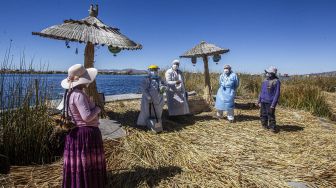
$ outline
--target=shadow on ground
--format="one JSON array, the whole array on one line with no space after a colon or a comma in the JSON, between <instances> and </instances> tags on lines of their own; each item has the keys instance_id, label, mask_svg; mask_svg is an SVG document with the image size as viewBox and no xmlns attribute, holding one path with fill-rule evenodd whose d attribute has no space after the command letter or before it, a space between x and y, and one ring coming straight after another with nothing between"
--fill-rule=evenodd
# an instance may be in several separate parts
<instances>
[{"instance_id":1,"label":"shadow on ground","mask_svg":"<svg viewBox=\"0 0 336 188\"><path fill-rule=\"evenodd\" d=\"M169 117L168 112L165 108L163 111L162 117L162 121L163 127L165 132L168 132L179 131L188 126L194 125L195 123L199 121L204 121L215 120L217 119L209 115L198 116L190 115L179 116ZM145 127L141 127L136 125L138 116L139 115L139 111L131 110L130 111L126 111L121 113L111 111L107 112L107 116L111 119L115 120L121 124L123 126L131 127L146 131L148 129Z\"/></svg>"},{"instance_id":2,"label":"shadow on ground","mask_svg":"<svg viewBox=\"0 0 336 188\"><path fill-rule=\"evenodd\" d=\"M107 188L108 187L137 187L143 183L145 182L149 187L156 187L163 180L181 173L182 171L181 167L174 166L160 167L156 169L139 167L138 166L133 169L135 170L121 172L119 173L113 172L111 171L107 172L108 184Z\"/></svg>"},{"instance_id":3,"label":"shadow on ground","mask_svg":"<svg viewBox=\"0 0 336 188\"><path fill-rule=\"evenodd\" d=\"M259 107L254 103L248 102L250 103L235 103L235 107L236 109L247 110L252 110L259 109Z\"/></svg>"},{"instance_id":4,"label":"shadow on ground","mask_svg":"<svg viewBox=\"0 0 336 188\"><path fill-rule=\"evenodd\" d=\"M111 111L109 111L108 110L107 115L110 119L118 121L122 126L134 127L138 127L136 125L137 118L139 113L139 111L134 110L131 110L120 113L115 112Z\"/></svg>"},{"instance_id":5,"label":"shadow on ground","mask_svg":"<svg viewBox=\"0 0 336 188\"><path fill-rule=\"evenodd\" d=\"M169 132L179 131L185 128L186 127L191 126L197 123L198 122L205 121L216 120L218 119L210 115L192 115L174 116L170 117L169 118L168 113L167 111L165 115L164 113L163 120L164 131Z\"/></svg>"},{"instance_id":6,"label":"shadow on ground","mask_svg":"<svg viewBox=\"0 0 336 188\"><path fill-rule=\"evenodd\" d=\"M240 122L251 121L260 120L260 117L259 116L255 116L240 114L236 116L235 115L235 120L236 122Z\"/></svg>"},{"instance_id":7,"label":"shadow on ground","mask_svg":"<svg viewBox=\"0 0 336 188\"><path fill-rule=\"evenodd\" d=\"M304 127L295 125L278 125L278 127L279 131L288 132L294 132L303 131L304 129Z\"/></svg>"}]
</instances>

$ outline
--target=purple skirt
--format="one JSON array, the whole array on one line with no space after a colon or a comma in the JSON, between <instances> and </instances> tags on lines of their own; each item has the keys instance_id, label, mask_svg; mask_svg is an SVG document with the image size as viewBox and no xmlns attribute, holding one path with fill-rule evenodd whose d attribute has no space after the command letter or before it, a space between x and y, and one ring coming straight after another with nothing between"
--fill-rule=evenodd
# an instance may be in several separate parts
<instances>
[{"instance_id":1,"label":"purple skirt","mask_svg":"<svg viewBox=\"0 0 336 188\"><path fill-rule=\"evenodd\" d=\"M106 183L106 164L103 146L102 136L100 131L98 127L76 127L66 136L64 152L63 179L63 187L68 188L100 188L105 187Z\"/></svg>"}]
</instances>

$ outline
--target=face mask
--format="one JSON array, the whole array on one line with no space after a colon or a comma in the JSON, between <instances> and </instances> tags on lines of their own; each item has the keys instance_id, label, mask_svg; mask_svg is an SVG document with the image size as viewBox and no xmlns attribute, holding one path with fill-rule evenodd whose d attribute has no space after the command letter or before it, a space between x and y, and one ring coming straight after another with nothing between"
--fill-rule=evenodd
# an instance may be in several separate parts
<instances>
[{"instance_id":1,"label":"face mask","mask_svg":"<svg viewBox=\"0 0 336 188\"><path fill-rule=\"evenodd\" d=\"M150 75L153 79L154 78L158 77L158 72L156 71L150 71Z\"/></svg>"},{"instance_id":2,"label":"face mask","mask_svg":"<svg viewBox=\"0 0 336 188\"><path fill-rule=\"evenodd\" d=\"M176 64L174 64L173 66L172 64L172 69L175 70L176 70L180 67Z\"/></svg>"},{"instance_id":3,"label":"face mask","mask_svg":"<svg viewBox=\"0 0 336 188\"><path fill-rule=\"evenodd\" d=\"M228 69L224 69L224 73L227 74L231 73L230 72L230 70Z\"/></svg>"},{"instance_id":4,"label":"face mask","mask_svg":"<svg viewBox=\"0 0 336 188\"><path fill-rule=\"evenodd\" d=\"M273 73L266 73L266 77L269 78L271 78L275 76L275 74Z\"/></svg>"}]
</instances>

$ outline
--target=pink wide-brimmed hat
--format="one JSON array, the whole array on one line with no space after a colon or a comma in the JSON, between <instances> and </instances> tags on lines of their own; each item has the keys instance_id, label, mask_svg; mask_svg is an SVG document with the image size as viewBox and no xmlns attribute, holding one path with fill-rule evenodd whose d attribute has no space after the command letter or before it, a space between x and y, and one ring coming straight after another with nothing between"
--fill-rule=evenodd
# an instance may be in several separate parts
<instances>
[{"instance_id":1,"label":"pink wide-brimmed hat","mask_svg":"<svg viewBox=\"0 0 336 188\"><path fill-rule=\"evenodd\" d=\"M88 84L93 82L97 76L98 70L94 68L87 68L89 69L84 68L84 66L80 64L75 64L68 69L68 76L66 79L62 80L61 85L64 89L70 89L79 85L84 84Z\"/></svg>"}]
</instances>

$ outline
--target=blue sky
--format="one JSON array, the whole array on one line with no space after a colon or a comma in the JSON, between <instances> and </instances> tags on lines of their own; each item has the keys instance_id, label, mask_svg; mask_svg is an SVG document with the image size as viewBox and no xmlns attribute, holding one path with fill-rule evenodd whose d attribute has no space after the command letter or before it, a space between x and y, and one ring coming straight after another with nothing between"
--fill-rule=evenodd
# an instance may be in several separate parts
<instances>
[{"instance_id":1,"label":"blue sky","mask_svg":"<svg viewBox=\"0 0 336 188\"><path fill-rule=\"evenodd\" d=\"M48 39L30 35L32 31L39 31L52 25L60 24L66 19L81 19L87 16L90 3L98 3L100 7L98 18L108 25L119 28L121 32L133 40L143 45L143 49L138 51L123 51L116 57L109 53L106 47L101 47L96 51L95 66L99 69L129 68L144 69L151 64L157 64L163 68L168 67L173 60L203 40L231 50L228 54L223 55L222 59L218 65L210 61L210 71L221 71L224 64L230 64L236 72L259 73L268 66L276 65L281 73L298 74L336 70L336 1L332 0L224 0L196 0L192 1L180 0L124 0L120 1L104 0L49 0L13 0L1 2L0 10L2 14L0 18L0 55L3 56L9 45L9 40L13 39L13 47L14 61L18 62L20 53L25 52L27 61L33 58L36 66L41 62L48 63L51 70L65 70L74 63L83 63L84 44L70 43L71 48L67 49L63 41ZM194 68L189 59L181 59L183 69L203 71L203 64L200 58ZM80 49L78 55L74 54L76 48Z\"/></svg>"}]
</instances>

